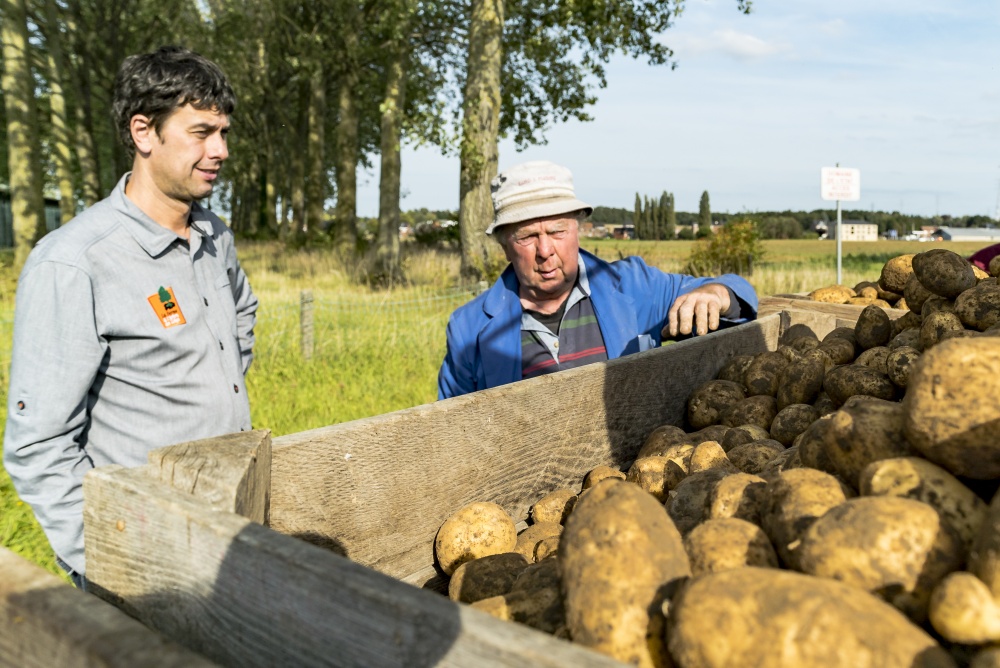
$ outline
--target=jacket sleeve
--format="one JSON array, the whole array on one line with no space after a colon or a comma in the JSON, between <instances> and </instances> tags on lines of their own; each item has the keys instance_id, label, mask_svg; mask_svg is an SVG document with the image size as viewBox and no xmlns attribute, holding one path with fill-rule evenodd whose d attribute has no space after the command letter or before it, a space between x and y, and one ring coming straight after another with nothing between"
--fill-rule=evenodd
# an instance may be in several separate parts
<instances>
[{"instance_id":1,"label":"jacket sleeve","mask_svg":"<svg viewBox=\"0 0 1000 668\"><path fill-rule=\"evenodd\" d=\"M230 280L236 312L237 330L244 376L248 371L253 360L253 350L255 342L254 330L256 323L256 313L258 306L258 300L252 291L247 278L238 261L234 243L230 243L227 260L227 270Z\"/></svg>"},{"instance_id":2,"label":"jacket sleeve","mask_svg":"<svg viewBox=\"0 0 1000 668\"><path fill-rule=\"evenodd\" d=\"M662 341L660 331L666 322L670 307L678 297L706 284L722 284L733 292L740 304L740 317L732 322L742 322L756 317L757 297L753 287L739 275L727 274L716 277L699 278L684 274L667 273L646 264L640 257L630 257L616 263L622 279L622 290L635 301L639 333L649 333L658 344Z\"/></svg>"},{"instance_id":3,"label":"jacket sleeve","mask_svg":"<svg viewBox=\"0 0 1000 668\"><path fill-rule=\"evenodd\" d=\"M447 350L438 376L438 399L444 399L469 393L477 390L474 367L470 362L471 352L467 347L468 345L459 334L461 328L453 315L449 320L446 332Z\"/></svg>"},{"instance_id":4,"label":"jacket sleeve","mask_svg":"<svg viewBox=\"0 0 1000 668\"><path fill-rule=\"evenodd\" d=\"M57 555L78 572L84 573L82 479L94 465L79 442L88 421L88 396L97 376L106 348L98 333L91 282L88 276L78 268L54 262L41 262L22 273L17 292L6 428L4 442L4 465L21 499L30 505Z\"/></svg>"}]
</instances>

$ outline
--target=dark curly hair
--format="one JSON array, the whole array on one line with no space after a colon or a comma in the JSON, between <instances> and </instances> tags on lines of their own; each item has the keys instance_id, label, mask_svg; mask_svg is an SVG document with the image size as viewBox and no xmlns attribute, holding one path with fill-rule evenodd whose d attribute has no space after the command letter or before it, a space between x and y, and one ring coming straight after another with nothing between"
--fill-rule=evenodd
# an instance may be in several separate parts
<instances>
[{"instance_id":1,"label":"dark curly hair","mask_svg":"<svg viewBox=\"0 0 1000 668\"><path fill-rule=\"evenodd\" d=\"M215 63L188 49L178 46L164 46L151 53L129 56L123 62L115 78L113 108L114 121L121 140L130 152L134 152L135 146L131 136L130 122L133 115L140 114L148 117L152 128L158 133L161 126L174 111L189 103L198 110L213 109L230 116L236 106L235 95L224 73Z\"/></svg>"}]
</instances>

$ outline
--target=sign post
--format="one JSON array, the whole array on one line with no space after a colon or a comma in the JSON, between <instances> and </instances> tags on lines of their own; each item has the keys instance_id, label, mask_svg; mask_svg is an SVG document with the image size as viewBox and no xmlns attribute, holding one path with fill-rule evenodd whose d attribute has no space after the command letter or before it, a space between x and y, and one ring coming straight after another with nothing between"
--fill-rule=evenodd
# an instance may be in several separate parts
<instances>
[{"instance_id":1,"label":"sign post","mask_svg":"<svg viewBox=\"0 0 1000 668\"><path fill-rule=\"evenodd\" d=\"M821 198L829 201L836 200L836 207L837 219L836 223L837 259L837 285L842 283L842 225L840 201L860 201L860 170L849 168L840 168L838 162L835 167L827 167L821 168Z\"/></svg>"}]
</instances>

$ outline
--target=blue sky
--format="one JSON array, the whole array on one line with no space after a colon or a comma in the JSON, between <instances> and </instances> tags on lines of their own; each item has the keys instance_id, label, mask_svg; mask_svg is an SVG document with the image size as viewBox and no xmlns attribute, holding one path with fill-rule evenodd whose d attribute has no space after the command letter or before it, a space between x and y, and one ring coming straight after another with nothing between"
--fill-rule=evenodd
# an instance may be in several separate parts
<instances>
[{"instance_id":1,"label":"blue sky","mask_svg":"<svg viewBox=\"0 0 1000 668\"><path fill-rule=\"evenodd\" d=\"M830 206L819 197L819 168L836 164L861 170L861 201L847 206L915 214L996 215L1000 193L1000 0L755 0L751 16L738 13L735 0L688 0L681 16L662 37L680 63L676 71L619 57L608 67L608 88L598 91L598 102L591 110L594 122L558 124L547 133L548 144L518 153L510 140L500 143L500 169L531 159L550 159L573 170L578 196L589 204L632 208L636 192L655 196L665 190L674 192L678 210L696 212L702 191L709 191L713 211L807 210ZM403 208L458 208L459 161L432 148L404 148L402 159ZM378 215L378 161L373 170L359 175L359 215Z\"/></svg>"}]
</instances>

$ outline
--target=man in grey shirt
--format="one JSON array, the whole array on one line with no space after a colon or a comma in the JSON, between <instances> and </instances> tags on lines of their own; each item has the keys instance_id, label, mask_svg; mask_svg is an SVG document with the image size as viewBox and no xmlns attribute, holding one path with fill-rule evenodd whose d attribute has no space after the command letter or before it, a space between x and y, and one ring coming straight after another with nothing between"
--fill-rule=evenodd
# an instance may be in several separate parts
<instances>
[{"instance_id":1,"label":"man in grey shirt","mask_svg":"<svg viewBox=\"0 0 1000 668\"><path fill-rule=\"evenodd\" d=\"M228 153L226 138L236 96L217 65L185 48L165 47L153 53L128 57L115 81L114 115L122 139L134 156L132 171L124 175L109 197L42 239L29 256L18 283L3 463L22 499L31 505L62 566L79 586L85 585L82 479L92 467L113 464L132 466L145 464L150 449L252 428L244 376L251 363L257 301L238 262L232 234L224 222L196 202L210 194Z\"/></svg>"}]
</instances>

